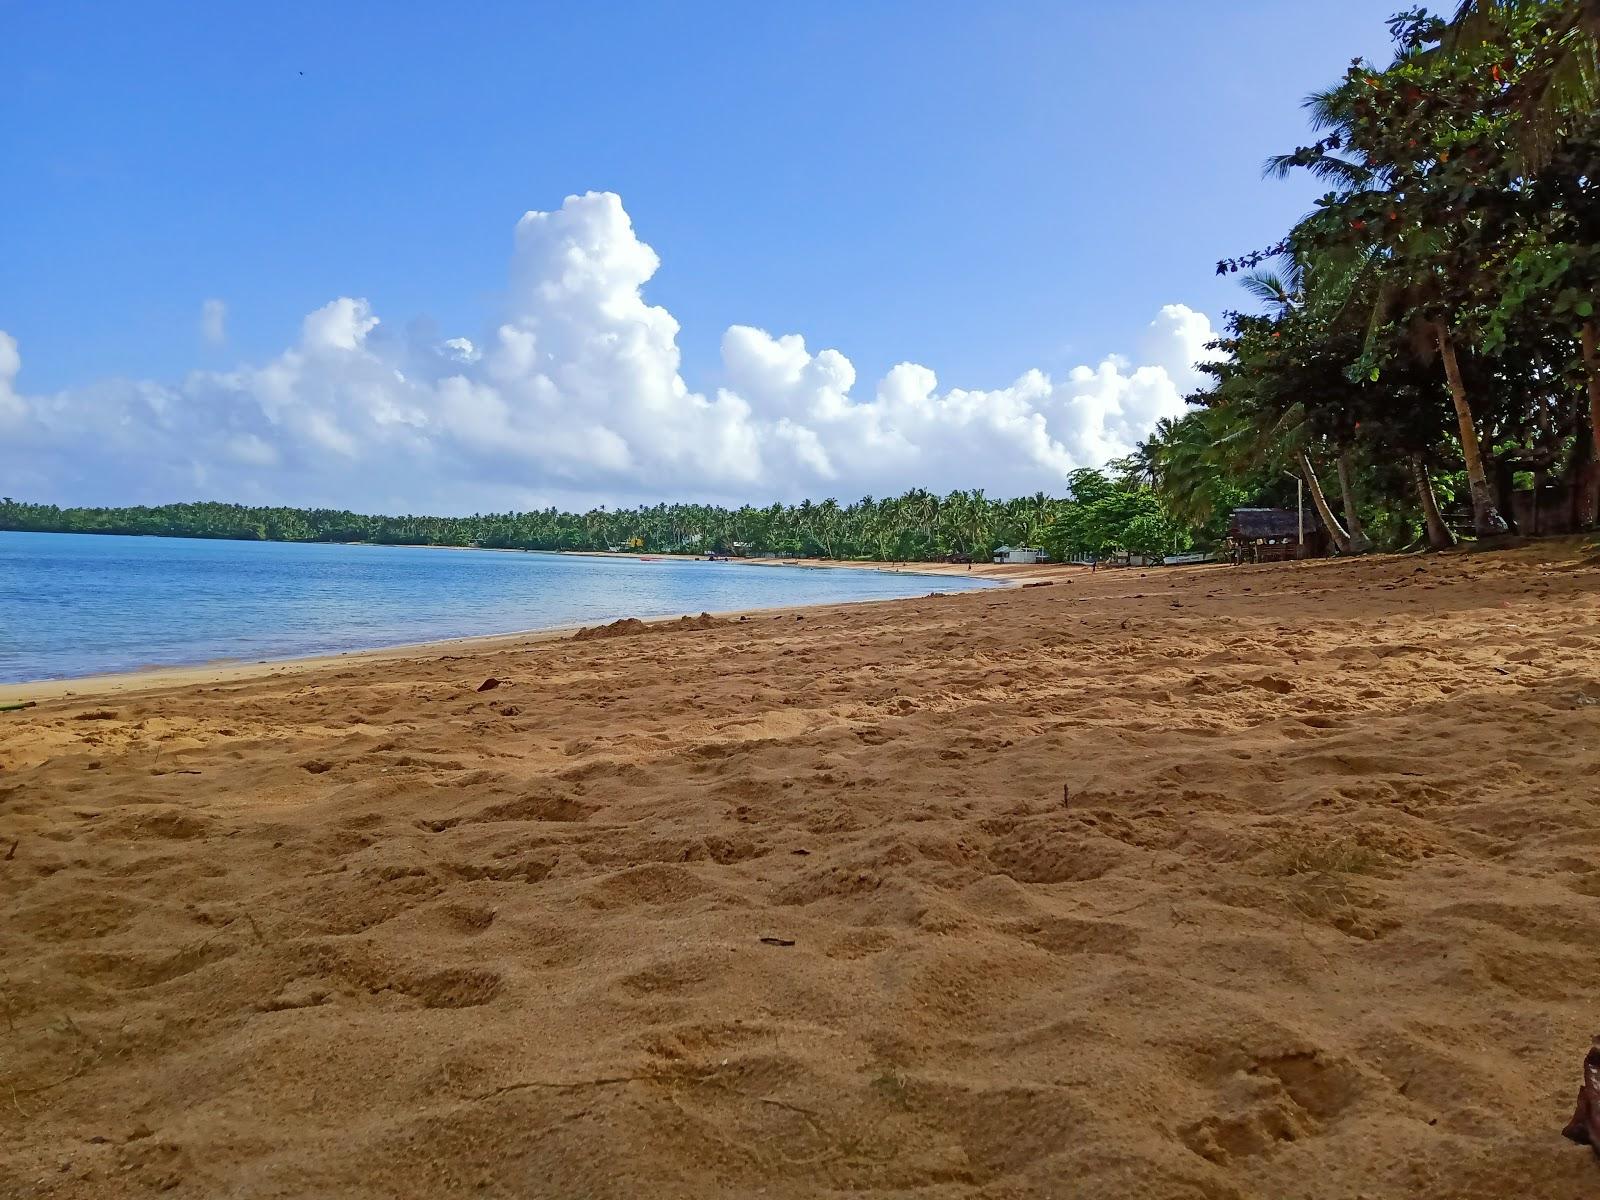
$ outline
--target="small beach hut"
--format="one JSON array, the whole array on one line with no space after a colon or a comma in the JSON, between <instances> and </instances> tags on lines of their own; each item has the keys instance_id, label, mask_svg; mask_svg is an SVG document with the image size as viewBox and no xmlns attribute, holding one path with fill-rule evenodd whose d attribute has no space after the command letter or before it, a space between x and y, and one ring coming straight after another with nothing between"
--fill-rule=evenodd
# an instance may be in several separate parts
<instances>
[{"instance_id":1,"label":"small beach hut","mask_svg":"<svg viewBox=\"0 0 1600 1200\"><path fill-rule=\"evenodd\" d=\"M1326 537L1314 512L1269 508L1240 508L1233 511L1229 524L1227 541L1232 561L1261 563L1322 556L1326 553Z\"/></svg>"},{"instance_id":2,"label":"small beach hut","mask_svg":"<svg viewBox=\"0 0 1600 1200\"><path fill-rule=\"evenodd\" d=\"M993 562L1014 565L1035 565L1049 561L1049 555L1041 548L1023 546L1019 547L1001 546L994 551Z\"/></svg>"}]
</instances>

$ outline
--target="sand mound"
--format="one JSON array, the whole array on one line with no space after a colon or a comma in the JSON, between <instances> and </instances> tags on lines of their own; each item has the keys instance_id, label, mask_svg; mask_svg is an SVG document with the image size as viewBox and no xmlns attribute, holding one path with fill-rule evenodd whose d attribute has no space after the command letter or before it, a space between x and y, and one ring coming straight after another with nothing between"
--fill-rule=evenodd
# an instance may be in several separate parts
<instances>
[{"instance_id":1,"label":"sand mound","mask_svg":"<svg viewBox=\"0 0 1600 1200\"><path fill-rule=\"evenodd\" d=\"M684 616L675 621L667 622L647 622L634 618L621 619L602 626L582 628L572 636L572 640L582 641L629 636L651 632L669 632L711 629L725 623L715 618L710 613L702 613L698 617Z\"/></svg>"},{"instance_id":2,"label":"sand mound","mask_svg":"<svg viewBox=\"0 0 1600 1200\"><path fill-rule=\"evenodd\" d=\"M119 696L112 707L66 698L0 719L0 1197L418 1196L1116 1198L1580 1197L1600 1186L1592 1153L1561 1138L1594 1030L1599 908L1600 574L1574 543L1423 560L1058 574L1064 586L812 611L805 621L617 623L582 639L694 627L705 636L467 651Z\"/></svg>"}]
</instances>

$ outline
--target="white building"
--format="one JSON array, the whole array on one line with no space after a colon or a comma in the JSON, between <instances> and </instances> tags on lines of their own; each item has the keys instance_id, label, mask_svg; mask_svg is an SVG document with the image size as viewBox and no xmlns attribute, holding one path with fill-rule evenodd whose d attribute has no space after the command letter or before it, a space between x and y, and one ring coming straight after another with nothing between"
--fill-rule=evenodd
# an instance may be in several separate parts
<instances>
[{"instance_id":1,"label":"white building","mask_svg":"<svg viewBox=\"0 0 1600 1200\"><path fill-rule=\"evenodd\" d=\"M994 551L993 562L997 563L1017 565L1034 565L1049 562L1049 555L1042 549L1034 547L1021 547L1001 546Z\"/></svg>"}]
</instances>

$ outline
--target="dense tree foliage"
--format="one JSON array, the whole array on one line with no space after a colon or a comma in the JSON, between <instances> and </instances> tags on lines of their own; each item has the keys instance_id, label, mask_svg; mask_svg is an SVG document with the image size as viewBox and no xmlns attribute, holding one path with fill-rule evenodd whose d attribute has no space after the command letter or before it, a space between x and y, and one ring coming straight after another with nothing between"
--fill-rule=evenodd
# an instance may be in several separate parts
<instances>
[{"instance_id":1,"label":"dense tree foliage","mask_svg":"<svg viewBox=\"0 0 1600 1200\"><path fill-rule=\"evenodd\" d=\"M1208 469L1235 483L1266 472L1301 474L1339 550L1360 551L1371 542L1449 544L1454 534L1446 517L1459 505L1455 526L1484 536L1504 532L1515 519L1512 493L1519 487L1564 508L1562 524L1592 522L1595 450L1600 443L1600 298L1600 107L1595 103L1600 9L1592 0L1470 0L1447 19L1416 8L1392 18L1396 57L1384 68L1357 59L1334 86L1307 101L1321 140L1269 161L1268 174L1310 173L1331 187L1310 213L1274 247L1217 264L1221 273L1241 272L1265 312L1228 315L1209 387L1193 398L1198 410L1156 436L1143 452L1164 469L1163 499L1176 514L1195 506L1189 490Z\"/></svg>"},{"instance_id":2,"label":"dense tree foliage","mask_svg":"<svg viewBox=\"0 0 1600 1200\"><path fill-rule=\"evenodd\" d=\"M1085 469L1074 472L1069 478L1071 501L1044 535L1044 546L1058 559L1085 556L1102 560L1122 551L1153 558L1190 549L1194 542L1188 530L1172 521L1144 473L1142 461L1136 456L1112 464L1122 475L1115 479L1100 471Z\"/></svg>"}]
</instances>

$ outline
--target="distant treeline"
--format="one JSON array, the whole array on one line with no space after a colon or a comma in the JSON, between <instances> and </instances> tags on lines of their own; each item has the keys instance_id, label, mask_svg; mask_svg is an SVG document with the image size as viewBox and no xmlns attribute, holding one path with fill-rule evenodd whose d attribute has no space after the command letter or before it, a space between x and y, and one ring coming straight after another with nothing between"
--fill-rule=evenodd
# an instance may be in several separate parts
<instances>
[{"instance_id":1,"label":"distant treeline","mask_svg":"<svg viewBox=\"0 0 1600 1200\"><path fill-rule=\"evenodd\" d=\"M120 508L63 508L4 499L0 504L0 530L141 535L246 540L460 546L538 550L637 550L658 553L770 554L893 561L935 561L957 556L985 559L999 545L1045 546L1059 557L1124 549L1152 553L1190 546L1191 537L1170 523L1153 491L1137 479L1083 470L1071 475L1066 499L1043 494L998 501L975 489L939 495L918 488L894 498L729 508L696 504L672 504L572 513L551 509L454 517L365 515L343 510L258 507L206 502Z\"/></svg>"}]
</instances>

